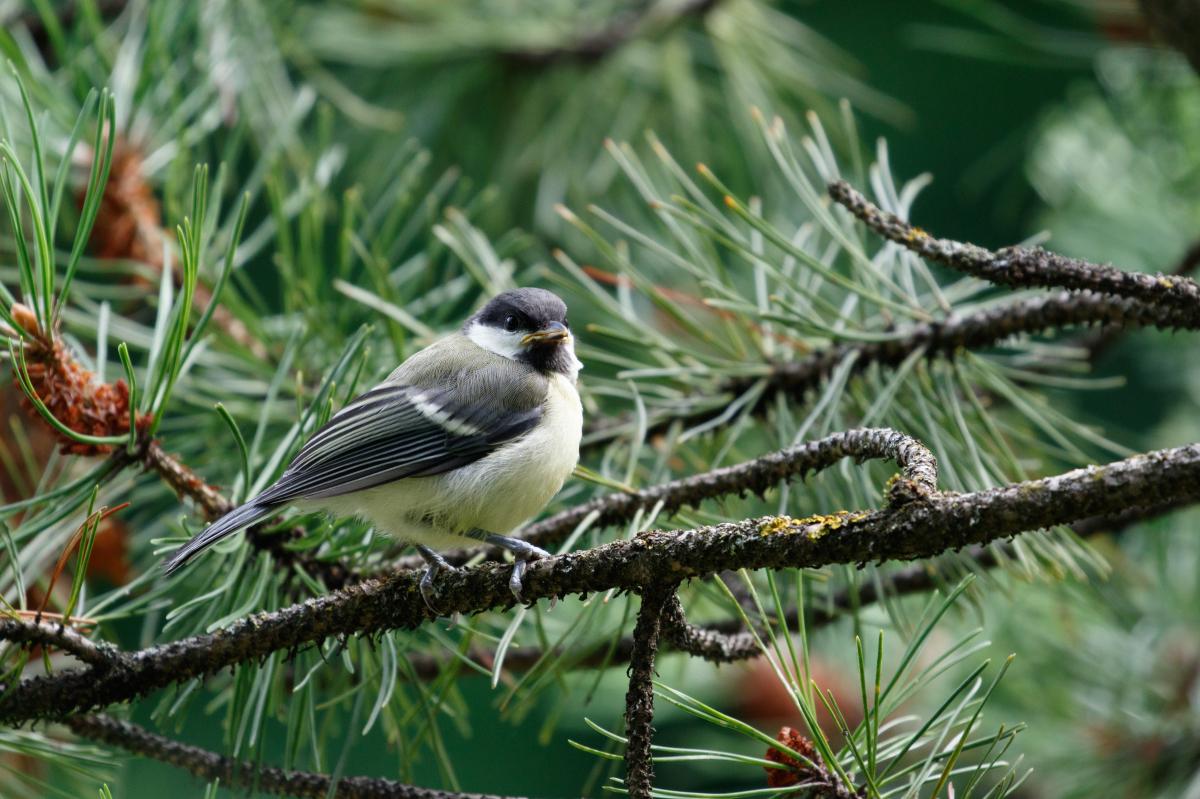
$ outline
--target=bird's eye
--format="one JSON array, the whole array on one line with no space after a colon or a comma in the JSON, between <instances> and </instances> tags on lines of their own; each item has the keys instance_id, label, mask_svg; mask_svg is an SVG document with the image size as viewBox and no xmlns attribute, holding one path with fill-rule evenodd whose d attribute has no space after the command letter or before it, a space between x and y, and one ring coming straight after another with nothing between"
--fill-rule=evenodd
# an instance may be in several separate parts
<instances>
[{"instance_id":1,"label":"bird's eye","mask_svg":"<svg viewBox=\"0 0 1200 799\"><path fill-rule=\"evenodd\" d=\"M512 332L517 330L518 326L518 318L514 315L509 315L505 317L503 325L505 331Z\"/></svg>"}]
</instances>

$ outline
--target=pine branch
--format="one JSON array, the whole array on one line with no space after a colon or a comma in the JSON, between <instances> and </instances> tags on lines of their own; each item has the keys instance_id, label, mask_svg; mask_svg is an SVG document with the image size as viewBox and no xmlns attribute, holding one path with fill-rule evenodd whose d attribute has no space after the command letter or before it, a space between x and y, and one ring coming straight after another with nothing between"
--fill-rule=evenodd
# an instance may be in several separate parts
<instances>
[{"instance_id":1,"label":"pine branch","mask_svg":"<svg viewBox=\"0 0 1200 799\"><path fill-rule=\"evenodd\" d=\"M731 619L701 626L687 622L678 597L674 595L663 609L660 644L673 650L716 663L730 663L753 658L760 653L751 635L743 630L740 619ZM562 665L569 670L612 668L629 664L634 655L635 639L634 635L625 635L614 642L610 639L599 641L581 653L561 648L548 653L556 660L569 659ZM422 652L408 654L409 668L418 680L429 681L444 676L446 669L453 667L457 661ZM504 670L514 674L527 671L547 658L547 651L533 646L509 650L504 660ZM491 670L493 663L492 651L477 647L464 656ZM810 629L833 621L840 616L837 612L827 613L817 609L808 623ZM834 600L836 607L850 608L848 597L842 596ZM793 608L788 615L789 622L794 624L797 614Z\"/></svg>"},{"instance_id":2,"label":"pine branch","mask_svg":"<svg viewBox=\"0 0 1200 799\"><path fill-rule=\"evenodd\" d=\"M595 513L594 527L609 527L630 522L640 513L661 505L660 514L668 516L685 507L695 507L705 500L734 495L762 494L782 482L820 471L846 457L895 460L901 467L908 481L894 486L892 490L921 493L936 490L936 463L931 453L913 439L893 431L879 430L855 430L774 452L734 466L722 468L629 493L608 494L573 507L527 527L521 537L543 548L551 547L565 540L576 527ZM389 566L386 570L423 568L424 562L418 558L407 558ZM475 551L464 551L446 555L451 562L464 562ZM487 553L490 560L502 560L504 551L494 548Z\"/></svg>"},{"instance_id":3,"label":"pine branch","mask_svg":"<svg viewBox=\"0 0 1200 799\"><path fill-rule=\"evenodd\" d=\"M652 753L654 701L653 680L664 608L671 604L678 605L675 595L676 583L650 585L642 593L642 599L633 635L633 645L628 672L629 682L626 698L625 727L627 737L625 786L631 799L648 799L652 795L654 774Z\"/></svg>"},{"instance_id":4,"label":"pine branch","mask_svg":"<svg viewBox=\"0 0 1200 799\"><path fill-rule=\"evenodd\" d=\"M752 634L737 617L704 624L694 624L687 621L681 604L676 596L664 609L662 624L662 644L670 649L714 663L732 663L757 657L762 653ZM921 562L880 576L880 582L868 582L852 590L843 589L820 603L808 606L804 626L811 630L833 623L855 609L871 606L887 599L927 593L944 585L946 581L934 565ZM634 637L626 634L616 641L602 640L581 652L559 649L550 653L551 658L566 659L565 668L573 670L617 667L628 664L633 653ZM1119 533L1133 524L1166 515L1192 504L1195 499L1146 508L1136 507L1117 513L1086 519L1070 526L1081 537ZM418 679L428 682L441 677L456 661L428 653L418 652L408 655L409 668ZM507 652L504 669L512 674L526 671L547 658L547 652L541 648L524 647ZM980 569L991 569L1001 565L1001 558L988 546L973 546L966 549L966 558ZM487 669L493 668L492 651L477 647L464 655ZM799 625L799 613L794 606L781 616L792 629ZM1011 544L1000 544L1003 555L1014 556L1015 550Z\"/></svg>"},{"instance_id":5,"label":"pine branch","mask_svg":"<svg viewBox=\"0 0 1200 799\"><path fill-rule=\"evenodd\" d=\"M77 735L179 768L209 782L218 780L228 788L243 788L257 792L308 799L325 799L330 796L339 799L502 799L491 795L447 792L404 784L388 779L364 777L341 777L336 782L327 774L264 767L248 761L237 761L211 751L179 742L151 732L137 725L104 715L85 715L68 719L66 723Z\"/></svg>"},{"instance_id":6,"label":"pine branch","mask_svg":"<svg viewBox=\"0 0 1200 799\"><path fill-rule=\"evenodd\" d=\"M677 596L664 609L662 628L663 643L671 649L718 664L757 658L761 653L753 634L745 629L739 617L701 625L688 622ZM852 590L843 589L818 605L809 605L803 625L810 630L832 623L855 609L874 605L886 599L928 593L947 582L932 564L917 563L880 577L880 582L868 582ZM1136 523L1169 514L1193 503L1193 499L1144 508L1136 506L1117 513L1085 519L1070 526L1081 537L1118 533ZM572 654L566 668L579 669L616 667L628 663L633 651L633 637L627 634L614 643L610 640L601 641L581 654ZM1015 549L1008 543L968 547L965 557L980 569L991 569L1001 565L1001 558L991 547L1000 546L1002 555L1015 556ZM445 660L425 653L409 655L410 666L421 680L432 680L441 675L447 665ZM525 671L542 661L546 654L542 649L526 647L508 652L504 669L513 672ZM793 630L799 625L799 611L793 606L783 614L783 618ZM490 668L491 653L480 648L468 656ZM567 657L569 653L560 650L552 654L557 658Z\"/></svg>"},{"instance_id":7,"label":"pine branch","mask_svg":"<svg viewBox=\"0 0 1200 799\"><path fill-rule=\"evenodd\" d=\"M1112 325L1100 329L1083 339L1080 343L1087 351L1088 360L1095 362L1121 337L1128 332L1126 328L1119 325ZM1171 277L1187 277L1200 266L1200 241L1195 241L1187 249L1170 272Z\"/></svg>"},{"instance_id":8,"label":"pine branch","mask_svg":"<svg viewBox=\"0 0 1200 799\"><path fill-rule=\"evenodd\" d=\"M752 633L743 630L729 631L720 628L726 626L740 625L739 620L735 619L725 625L699 626L687 622L683 608L677 597L672 597L672 601L666 606L663 616L664 637L669 641L673 649L716 663L729 663L758 657L761 653ZM796 616L794 609L791 615Z\"/></svg>"},{"instance_id":9,"label":"pine branch","mask_svg":"<svg viewBox=\"0 0 1200 799\"><path fill-rule=\"evenodd\" d=\"M753 634L744 629L740 619L733 618L706 625L695 625L686 620L678 598L664 610L664 637L673 649L716 663L729 663L758 657L761 653ZM880 582L869 582L837 593L819 607L809 607L804 624L810 630L832 623L854 609L876 604L886 599L927 593L945 584L945 580L931 563L918 562L910 566L882 576ZM1200 499L1198 495L1190 500L1149 507L1132 507L1119 512L1085 519L1070 526L1081 537L1119 533L1136 523L1169 514ZM1003 556L1013 557L1017 553L1011 543L994 544L990 546L978 545L966 548L966 558L981 570L999 567ZM619 665L632 649L632 637L625 636L613 647L609 665ZM793 606L782 615L790 629L798 628L799 612ZM532 660L541 654L537 649L520 654ZM516 667L512 653L506 661L506 666Z\"/></svg>"},{"instance_id":10,"label":"pine branch","mask_svg":"<svg viewBox=\"0 0 1200 799\"><path fill-rule=\"evenodd\" d=\"M1050 296L1018 300L964 316L914 326L886 341L834 345L798 360L776 363L766 377L764 389L751 411L761 415L767 411L780 394L801 402L808 392L822 384L840 364L852 359L852 374L860 374L873 365L894 367L919 350L928 359L951 357L961 349L976 350L994 346L1015 335L1097 324L1127 329L1137 327L1200 329L1200 307L1165 307L1133 299L1067 292ZM692 426L714 419L726 410L726 403L715 403L711 406L653 418L647 426L647 437L663 433L676 424ZM595 450L633 427L633 420L621 419L589 430L583 449ZM762 377L727 379L717 389L705 392L705 397L740 396Z\"/></svg>"},{"instance_id":11,"label":"pine branch","mask_svg":"<svg viewBox=\"0 0 1200 799\"><path fill-rule=\"evenodd\" d=\"M837 344L798 360L774 364L751 411L761 416L781 394L799 401L831 375L836 367L850 360L852 374L860 374L872 365L895 366L919 350L926 358L951 357L960 349L981 349L997 345L1015 335L1097 324L1121 330L1139 327L1200 330L1200 286L1185 274L1193 269L1200 252L1190 249L1170 276L1124 271L1036 249L1010 248L995 252L970 244L931 238L927 233L876 207L842 180L829 185L830 195L877 233L933 261L998 284L1020 288L1044 287L1072 289L1047 297L1019 300L964 316L912 326L887 341ZM716 402L651 419L646 429L647 437L664 433L677 423L692 427L715 419L725 411L727 403ZM588 428L583 450L593 452L634 427L633 421L625 417ZM763 377L743 377L724 381L715 389L705 390L705 398L741 396ZM1098 350L1106 345L1103 331L1093 341Z\"/></svg>"},{"instance_id":12,"label":"pine branch","mask_svg":"<svg viewBox=\"0 0 1200 799\"><path fill-rule=\"evenodd\" d=\"M904 501L904 494L893 494L893 503L879 510L805 518L766 517L679 531L658 531L531 563L524 580L527 601L617 589L637 591L653 583L701 578L726 569L815 568L829 565L929 558L948 551L1126 509L1200 498L1200 443L1143 454L1109 464L972 493L934 493ZM434 618L419 592L417 575L406 573L353 586L276 611L254 614L221 630L126 654L117 668L74 670L30 678L5 688L0 704L0 723L17 723L32 719L61 717L150 694L159 689L283 651L295 651L334 636L371 635L394 629L413 629ZM510 567L490 563L446 574L438 590L443 612L468 614L512 607L514 600L508 586Z\"/></svg>"},{"instance_id":13,"label":"pine branch","mask_svg":"<svg viewBox=\"0 0 1200 799\"><path fill-rule=\"evenodd\" d=\"M161 687L283 650L292 650L320 642L332 635L379 632L400 627L414 628L433 617L423 599L412 604L415 575L406 572L359 584L272 614L260 614L235 624L231 629L127 655L117 678L91 686L93 690L142 695ZM698 477L695 483L680 481L689 492L701 485L727 485L731 475L756 485L783 463L804 462L807 471L827 468L845 457L896 459L903 473L888 489L893 504L924 496L936 491L936 464L932 454L912 438L894 431L866 429L841 433L798 447L790 458L780 458L780 453L764 456L762 467L752 462ZM194 492L200 504L217 503L219 496L187 470L168 468L169 482L185 492ZM508 589L490 598L508 608L513 602ZM643 583L636 581L615 587L637 589ZM491 565L494 573L505 573L509 567ZM65 696L52 701L61 701L73 695L69 689ZM0 719L6 704L0 699ZM371 619L366 627L360 626L367 616ZM102 704L121 699L100 699Z\"/></svg>"},{"instance_id":14,"label":"pine branch","mask_svg":"<svg viewBox=\"0 0 1200 799\"><path fill-rule=\"evenodd\" d=\"M926 259L971 276L997 284L1017 288L1061 288L1109 294L1182 310L1189 320L1200 316L1200 284L1188 277L1156 275L1122 270L1052 253L1039 248L1009 247L995 252L973 244L936 238L892 214L881 210L843 180L828 185L829 195L877 234L904 247Z\"/></svg>"},{"instance_id":15,"label":"pine branch","mask_svg":"<svg viewBox=\"0 0 1200 799\"><path fill-rule=\"evenodd\" d=\"M37 645L57 648L98 669L105 669L117 663L123 654L115 647L105 642L95 642L73 629L61 623L6 617L0 617L0 640L21 644Z\"/></svg>"}]
</instances>

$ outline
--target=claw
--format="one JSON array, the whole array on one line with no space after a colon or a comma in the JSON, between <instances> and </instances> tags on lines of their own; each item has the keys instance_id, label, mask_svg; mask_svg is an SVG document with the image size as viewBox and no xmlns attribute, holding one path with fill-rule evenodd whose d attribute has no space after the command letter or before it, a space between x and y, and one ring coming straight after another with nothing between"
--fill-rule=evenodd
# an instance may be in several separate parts
<instances>
[{"instance_id":1,"label":"claw","mask_svg":"<svg viewBox=\"0 0 1200 799\"><path fill-rule=\"evenodd\" d=\"M522 594L523 580L529 562L552 556L548 552L523 540L495 534L487 534L484 539L487 543L500 547L509 551L513 554L515 561L509 581L509 587L518 603L524 603Z\"/></svg>"},{"instance_id":2,"label":"claw","mask_svg":"<svg viewBox=\"0 0 1200 799\"><path fill-rule=\"evenodd\" d=\"M523 603L522 591L524 574L527 568L527 561L523 560L515 560L509 581L509 589L512 592L518 603Z\"/></svg>"},{"instance_id":3,"label":"claw","mask_svg":"<svg viewBox=\"0 0 1200 799\"><path fill-rule=\"evenodd\" d=\"M416 549L427 563L427 567L420 580L419 587L422 597L430 611L436 616L446 615L437 608L434 602L437 592L433 582L441 570L454 571L455 567L448 563L440 554L426 546L417 544Z\"/></svg>"}]
</instances>

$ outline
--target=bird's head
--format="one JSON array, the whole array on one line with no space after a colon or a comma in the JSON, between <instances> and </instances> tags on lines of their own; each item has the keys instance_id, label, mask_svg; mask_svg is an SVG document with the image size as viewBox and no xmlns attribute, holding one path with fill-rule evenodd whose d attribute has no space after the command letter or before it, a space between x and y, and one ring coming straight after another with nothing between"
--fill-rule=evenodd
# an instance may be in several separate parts
<instances>
[{"instance_id":1,"label":"bird's head","mask_svg":"<svg viewBox=\"0 0 1200 799\"><path fill-rule=\"evenodd\" d=\"M492 299L465 323L463 332L475 344L491 352L529 365L545 373L560 373L574 379L582 366L575 355L573 338L567 318L567 308L564 302L552 292L536 288L520 288L501 293Z\"/></svg>"}]
</instances>

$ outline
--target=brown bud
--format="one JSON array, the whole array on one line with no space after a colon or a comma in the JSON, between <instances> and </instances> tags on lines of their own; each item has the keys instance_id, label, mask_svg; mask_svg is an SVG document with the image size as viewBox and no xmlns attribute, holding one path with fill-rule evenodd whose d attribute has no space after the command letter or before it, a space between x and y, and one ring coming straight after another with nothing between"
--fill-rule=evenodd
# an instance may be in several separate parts
<instances>
[{"instance_id":1,"label":"brown bud","mask_svg":"<svg viewBox=\"0 0 1200 799\"><path fill-rule=\"evenodd\" d=\"M790 755L770 747L766 754L766 760L786 766L784 769L767 768L767 786L779 788L792 786L811 779L815 776L813 767ZM809 739L791 727L785 726L780 729L776 739L782 744L807 759L819 769L823 767L823 762L812 743Z\"/></svg>"},{"instance_id":2,"label":"brown bud","mask_svg":"<svg viewBox=\"0 0 1200 799\"><path fill-rule=\"evenodd\" d=\"M13 303L11 310L11 314L14 320L20 327L24 331L32 336L36 336L40 335L40 330L37 318L33 310L20 303Z\"/></svg>"}]
</instances>

